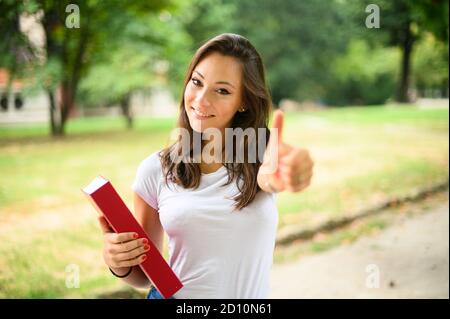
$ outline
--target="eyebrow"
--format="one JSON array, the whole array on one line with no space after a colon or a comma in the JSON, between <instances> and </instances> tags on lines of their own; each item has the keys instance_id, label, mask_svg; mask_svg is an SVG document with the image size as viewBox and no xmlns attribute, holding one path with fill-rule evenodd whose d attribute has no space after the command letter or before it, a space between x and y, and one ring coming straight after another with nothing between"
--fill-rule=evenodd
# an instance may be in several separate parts
<instances>
[{"instance_id":1,"label":"eyebrow","mask_svg":"<svg viewBox=\"0 0 450 319\"><path fill-rule=\"evenodd\" d=\"M234 88L235 88L232 84L226 81L217 81L216 84L225 84L229 85ZM200 77L204 79L204 76L199 72L195 70L193 72L197 73Z\"/></svg>"}]
</instances>

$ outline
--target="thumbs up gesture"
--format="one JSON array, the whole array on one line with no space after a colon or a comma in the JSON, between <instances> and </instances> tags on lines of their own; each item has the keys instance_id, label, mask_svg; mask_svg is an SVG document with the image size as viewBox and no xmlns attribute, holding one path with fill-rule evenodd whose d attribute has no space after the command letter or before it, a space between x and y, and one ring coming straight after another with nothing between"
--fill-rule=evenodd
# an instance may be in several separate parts
<instances>
[{"instance_id":1,"label":"thumbs up gesture","mask_svg":"<svg viewBox=\"0 0 450 319\"><path fill-rule=\"evenodd\" d=\"M313 173L313 162L309 154L308 150L289 145L282 142L282 134L284 115L282 111L278 110L274 112L270 138L265 151L263 161L258 172L257 180L260 188L267 192L280 192L286 190L293 192L299 192L309 186Z\"/></svg>"}]
</instances>

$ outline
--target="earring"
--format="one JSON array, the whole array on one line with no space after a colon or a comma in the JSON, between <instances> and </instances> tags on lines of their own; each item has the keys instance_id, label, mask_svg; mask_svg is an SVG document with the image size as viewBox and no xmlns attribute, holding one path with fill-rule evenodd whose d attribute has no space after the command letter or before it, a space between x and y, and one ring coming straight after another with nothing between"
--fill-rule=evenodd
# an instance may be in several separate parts
<instances>
[{"instance_id":1,"label":"earring","mask_svg":"<svg viewBox=\"0 0 450 319\"><path fill-rule=\"evenodd\" d=\"M241 107L240 110L240 112L244 112L246 110L245 107Z\"/></svg>"}]
</instances>

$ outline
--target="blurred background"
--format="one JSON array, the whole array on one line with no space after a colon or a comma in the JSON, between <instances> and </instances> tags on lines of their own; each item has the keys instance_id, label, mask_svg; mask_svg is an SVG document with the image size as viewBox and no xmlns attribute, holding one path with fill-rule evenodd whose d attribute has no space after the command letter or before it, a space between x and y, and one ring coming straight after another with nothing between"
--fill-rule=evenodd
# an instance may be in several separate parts
<instances>
[{"instance_id":1,"label":"blurred background","mask_svg":"<svg viewBox=\"0 0 450 319\"><path fill-rule=\"evenodd\" d=\"M309 236L278 245L275 252L275 266L353 243L363 236L377 236L395 222L393 216L416 217L412 212L448 201L448 109L449 105L448 50L448 1L442 0L352 0L204 0L100 1L0 0L0 298L63 298L142 297L143 292L125 286L110 274L102 260L102 235L96 221L96 214L80 190L99 174L110 179L127 204L132 209L131 186L138 164L151 153L168 145L170 132L175 126L184 75L194 51L207 39L224 32L240 33L251 41L263 57L274 104L286 112L285 142L309 149L316 164L312 185L300 194L280 194L277 199L280 212L279 234L296 227L316 230ZM325 232L320 226L384 204L396 212L376 214ZM447 270L446 295L448 299L448 243L442 243ZM403 200L411 194L428 194L419 201Z\"/></svg>"}]
</instances>

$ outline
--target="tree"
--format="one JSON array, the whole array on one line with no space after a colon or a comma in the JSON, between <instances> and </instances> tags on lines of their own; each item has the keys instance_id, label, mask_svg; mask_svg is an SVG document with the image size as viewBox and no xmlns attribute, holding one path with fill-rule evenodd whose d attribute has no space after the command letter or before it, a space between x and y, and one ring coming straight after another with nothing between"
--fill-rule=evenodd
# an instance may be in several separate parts
<instances>
[{"instance_id":1,"label":"tree","mask_svg":"<svg viewBox=\"0 0 450 319\"><path fill-rule=\"evenodd\" d=\"M448 45L448 32L449 28L448 21L449 7L448 0L419 0L415 1L403 0L383 0L377 2L380 8L381 23L380 32L382 36L387 35L386 42L389 45L399 46L402 51L402 55L400 71L400 77L396 97L397 101L402 102L409 102L408 90L410 86L412 54L414 46L418 39L426 32L431 32L435 37ZM368 5L369 1L363 1L359 5Z\"/></svg>"},{"instance_id":2,"label":"tree","mask_svg":"<svg viewBox=\"0 0 450 319\"><path fill-rule=\"evenodd\" d=\"M129 106L132 93L138 91L171 87L174 94L179 92L182 86L183 71L187 64L191 53L190 38L176 15L180 13L179 3L173 3L177 6L170 11L163 10L158 14L141 16L130 19L122 31L114 37L114 41L92 54L93 65L80 84L80 98L84 105L96 105L101 104L106 105L119 104L127 121L127 125L130 129L133 121Z\"/></svg>"},{"instance_id":3,"label":"tree","mask_svg":"<svg viewBox=\"0 0 450 319\"><path fill-rule=\"evenodd\" d=\"M345 4L341 1L328 0L308 1L288 0L282 1L260 0L240 1L234 0L236 8L233 18L237 25L236 31L249 38L261 53L267 68L273 98L276 104L283 98L306 99L318 99L326 92L326 85L329 81L329 63L337 56L343 53L349 39L348 33L349 25Z\"/></svg>"},{"instance_id":4,"label":"tree","mask_svg":"<svg viewBox=\"0 0 450 319\"><path fill-rule=\"evenodd\" d=\"M96 0L86 1L30 0L25 6L20 2L8 1L8 8L9 12L13 11L19 14L32 14L39 16L45 33L45 52L46 56L43 64L38 68L40 73L37 77L43 79L42 84L47 92L50 102L50 115L51 131L53 135L64 135L64 128L70 114L74 109L77 92L81 78L87 73L92 64L92 57L96 51L100 50L116 37L133 18L156 12L170 5L167 0L130 2L117 0L105 1ZM8 30L2 30L0 36L4 35ZM7 16L10 21L15 15ZM55 94L59 93L60 99ZM14 41L14 37L9 40Z\"/></svg>"},{"instance_id":5,"label":"tree","mask_svg":"<svg viewBox=\"0 0 450 319\"><path fill-rule=\"evenodd\" d=\"M9 95L14 79L21 76L26 70L26 66L32 62L36 54L37 54L29 44L28 39L20 31L20 15L26 5L12 0L2 0L0 3L0 12L2 13L0 16L0 35L2 39L0 42L0 68L4 68L9 71L9 75L6 90L6 96L10 96Z\"/></svg>"},{"instance_id":6,"label":"tree","mask_svg":"<svg viewBox=\"0 0 450 319\"><path fill-rule=\"evenodd\" d=\"M338 106L359 105L372 105L383 104L392 97L395 90L396 81L400 56L400 50L395 47L371 46L369 42L361 38L353 38L348 47L345 55L338 57L330 63L329 72L333 82L327 85L327 90L323 98L327 104Z\"/></svg>"},{"instance_id":7,"label":"tree","mask_svg":"<svg viewBox=\"0 0 450 319\"><path fill-rule=\"evenodd\" d=\"M435 96L448 97L449 77L449 70L448 57L449 51L448 46L441 41L437 40L432 34L426 34L416 45L413 62L413 81L419 95L427 97Z\"/></svg>"}]
</instances>

